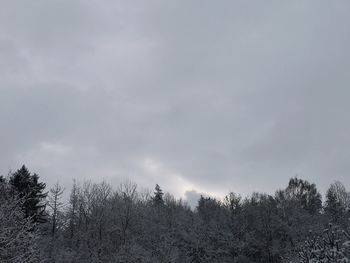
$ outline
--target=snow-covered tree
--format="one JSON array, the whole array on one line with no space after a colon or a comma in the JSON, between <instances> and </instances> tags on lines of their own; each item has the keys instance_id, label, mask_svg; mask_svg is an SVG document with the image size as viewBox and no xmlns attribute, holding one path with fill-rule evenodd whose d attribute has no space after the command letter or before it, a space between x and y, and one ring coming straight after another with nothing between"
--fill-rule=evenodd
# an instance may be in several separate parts
<instances>
[{"instance_id":1,"label":"snow-covered tree","mask_svg":"<svg viewBox=\"0 0 350 263\"><path fill-rule=\"evenodd\" d=\"M299 250L299 256L302 263L345 263L349 262L350 250L350 236L348 232L337 227L330 223L328 227L323 232L321 235L316 235L311 232L307 239L300 245Z\"/></svg>"},{"instance_id":2,"label":"snow-covered tree","mask_svg":"<svg viewBox=\"0 0 350 263\"><path fill-rule=\"evenodd\" d=\"M58 182L57 182L50 190L48 197L49 198L48 205L51 211L51 225L52 223L51 231L53 237L55 235L60 215L64 206L64 204L61 200L64 189L60 186Z\"/></svg>"},{"instance_id":3,"label":"snow-covered tree","mask_svg":"<svg viewBox=\"0 0 350 263\"><path fill-rule=\"evenodd\" d=\"M44 190L46 185L45 183L39 182L39 176L36 174L31 174L28 170L24 164L23 166L10 176L9 183L15 195L17 195L23 200L22 207L25 217L30 218L35 222L41 223L46 222L45 211L46 206L45 201L47 194Z\"/></svg>"},{"instance_id":4,"label":"snow-covered tree","mask_svg":"<svg viewBox=\"0 0 350 263\"><path fill-rule=\"evenodd\" d=\"M349 211L350 213L350 197L344 185L340 182L337 181L331 184L326 193L325 211L330 218L334 223L343 225L348 223L350 216Z\"/></svg>"},{"instance_id":5,"label":"snow-covered tree","mask_svg":"<svg viewBox=\"0 0 350 263\"><path fill-rule=\"evenodd\" d=\"M154 195L152 199L155 206L159 206L164 204L163 198L163 194L164 194L162 190L158 184L156 184L155 189Z\"/></svg>"},{"instance_id":6,"label":"snow-covered tree","mask_svg":"<svg viewBox=\"0 0 350 263\"><path fill-rule=\"evenodd\" d=\"M28 263L35 263L39 262L40 257L39 249L37 246L38 233L34 229L34 224L30 217L26 217L22 209L24 200L12 195L9 185L4 181L0 183L0 262L7 263L19 262Z\"/></svg>"}]
</instances>

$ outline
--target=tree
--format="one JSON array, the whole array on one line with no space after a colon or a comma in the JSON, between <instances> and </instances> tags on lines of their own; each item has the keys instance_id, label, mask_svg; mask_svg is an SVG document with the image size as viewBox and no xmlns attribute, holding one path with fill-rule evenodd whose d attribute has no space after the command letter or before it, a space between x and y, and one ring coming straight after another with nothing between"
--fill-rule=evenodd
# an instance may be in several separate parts
<instances>
[{"instance_id":1,"label":"tree","mask_svg":"<svg viewBox=\"0 0 350 263\"><path fill-rule=\"evenodd\" d=\"M39 261L39 252L36 241L38 237L37 232L32 230L33 228L33 221L24 217L22 209L22 200L17 197L12 195L9 186L5 180L0 181L0 262L6 263L19 262L34 263Z\"/></svg>"},{"instance_id":2,"label":"tree","mask_svg":"<svg viewBox=\"0 0 350 263\"><path fill-rule=\"evenodd\" d=\"M226 207L232 214L236 214L241 211L242 206L241 202L242 198L240 195L232 192L229 193L229 194L224 197L223 203L224 207Z\"/></svg>"},{"instance_id":3,"label":"tree","mask_svg":"<svg viewBox=\"0 0 350 263\"><path fill-rule=\"evenodd\" d=\"M69 228L68 226L69 230L70 234L69 235L71 240L73 238L75 233L77 221L77 217L79 201L79 188L75 180L73 180L73 184L70 195L69 200L68 218Z\"/></svg>"},{"instance_id":4,"label":"tree","mask_svg":"<svg viewBox=\"0 0 350 263\"><path fill-rule=\"evenodd\" d=\"M163 196L163 192L159 185L157 183L155 187L154 197L152 198L153 202L154 205L156 206L163 205L164 203Z\"/></svg>"},{"instance_id":5,"label":"tree","mask_svg":"<svg viewBox=\"0 0 350 263\"><path fill-rule=\"evenodd\" d=\"M46 222L45 211L46 206L44 202L47 195L44 191L45 187L46 187L45 183L39 182L39 176L35 173L32 175L24 165L22 167L10 176L9 184L10 184L15 194L17 194L20 199L23 199L23 203L22 207L24 214L25 218L31 218L35 222L42 223Z\"/></svg>"},{"instance_id":6,"label":"tree","mask_svg":"<svg viewBox=\"0 0 350 263\"><path fill-rule=\"evenodd\" d=\"M291 251L295 249L299 240L304 240L309 230L317 231L321 229L319 225L323 220L323 215L321 212L322 206L321 195L317 190L315 185L311 184L307 181L295 177L290 179L288 185L285 189L277 191L275 195L278 216L281 220L279 230L281 240L284 244L286 251L290 251L288 256L293 256Z\"/></svg>"},{"instance_id":7,"label":"tree","mask_svg":"<svg viewBox=\"0 0 350 263\"><path fill-rule=\"evenodd\" d=\"M349 193L347 192L345 186L340 182L337 181L330 185L330 186L326 193L325 212L330 216L332 221L341 224L343 220L344 221L346 222L347 221L345 217L346 213L350 207Z\"/></svg>"},{"instance_id":8,"label":"tree","mask_svg":"<svg viewBox=\"0 0 350 263\"><path fill-rule=\"evenodd\" d=\"M52 226L51 229L52 236L55 236L57 226L58 218L60 212L63 207L63 202L60 201L61 198L64 191L57 181L57 183L54 186L54 187L50 189L49 200L48 204L51 209Z\"/></svg>"},{"instance_id":9,"label":"tree","mask_svg":"<svg viewBox=\"0 0 350 263\"><path fill-rule=\"evenodd\" d=\"M203 197L202 194L199 200L198 199L198 203L197 210L199 215L207 224L210 220L214 219L218 219L220 216L220 207L221 205L219 201L214 198L208 197Z\"/></svg>"},{"instance_id":10,"label":"tree","mask_svg":"<svg viewBox=\"0 0 350 263\"><path fill-rule=\"evenodd\" d=\"M322 199L321 195L318 191L315 184L311 184L307 181L294 177L296 178L291 178L287 187L284 192L286 199L293 202L297 205L304 209L313 214L320 212L322 205Z\"/></svg>"},{"instance_id":11,"label":"tree","mask_svg":"<svg viewBox=\"0 0 350 263\"><path fill-rule=\"evenodd\" d=\"M302 243L300 245L298 249L298 253L300 260L304 263L315 262L344 263L349 262L350 250L350 236L348 232L344 230L340 230L338 227L334 226L330 223L328 227L324 230L322 234L316 235L311 232L308 238Z\"/></svg>"}]
</instances>

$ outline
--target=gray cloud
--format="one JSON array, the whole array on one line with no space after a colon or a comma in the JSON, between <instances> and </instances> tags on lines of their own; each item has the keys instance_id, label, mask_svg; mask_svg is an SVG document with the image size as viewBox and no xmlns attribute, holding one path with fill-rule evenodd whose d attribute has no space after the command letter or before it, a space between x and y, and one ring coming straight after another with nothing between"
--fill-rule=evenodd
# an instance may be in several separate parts
<instances>
[{"instance_id":1,"label":"gray cloud","mask_svg":"<svg viewBox=\"0 0 350 263\"><path fill-rule=\"evenodd\" d=\"M164 3L160 1L144 3L85 1L38 1L34 2L6 1L0 11L0 168L3 174L25 163L51 185L59 178L67 188L73 178L106 179L115 184L128 177L141 185L151 187L156 183L179 196L187 196L191 190L220 196L230 190L246 194L254 190L270 192L286 185L288 179L296 174L316 183L323 190L335 179L342 181L348 188L349 154L349 73L350 59L348 49L350 37L348 10L349 2L341 1L336 4L324 1L292 2L284 3L277 1L247 3L232 1L217 3L206 1Z\"/></svg>"}]
</instances>

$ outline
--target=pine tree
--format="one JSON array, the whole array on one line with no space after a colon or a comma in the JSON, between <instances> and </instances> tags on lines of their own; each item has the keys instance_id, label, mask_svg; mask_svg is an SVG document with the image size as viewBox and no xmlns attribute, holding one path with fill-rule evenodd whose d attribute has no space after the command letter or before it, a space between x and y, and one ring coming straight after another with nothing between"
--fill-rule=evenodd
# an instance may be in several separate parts
<instances>
[{"instance_id":1,"label":"pine tree","mask_svg":"<svg viewBox=\"0 0 350 263\"><path fill-rule=\"evenodd\" d=\"M163 205L164 203L163 196L163 192L159 185L157 183L155 187L154 197L152 198L153 200L153 204L156 206Z\"/></svg>"},{"instance_id":2,"label":"pine tree","mask_svg":"<svg viewBox=\"0 0 350 263\"><path fill-rule=\"evenodd\" d=\"M19 198L23 200L22 208L24 213L25 218L31 218L36 223L42 223L46 222L45 214L45 210L46 206L44 203L47 193L43 192L46 186L45 183L39 182L39 177L36 173L32 175L24 165L22 167L10 176L9 183L13 190L13 194L18 195Z\"/></svg>"}]
</instances>

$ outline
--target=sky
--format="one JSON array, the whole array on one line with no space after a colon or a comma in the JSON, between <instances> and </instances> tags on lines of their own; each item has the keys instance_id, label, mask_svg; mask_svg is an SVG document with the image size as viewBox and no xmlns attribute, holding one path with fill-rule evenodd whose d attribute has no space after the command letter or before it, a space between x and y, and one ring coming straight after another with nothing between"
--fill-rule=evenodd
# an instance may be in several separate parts
<instances>
[{"instance_id":1,"label":"sky","mask_svg":"<svg viewBox=\"0 0 350 263\"><path fill-rule=\"evenodd\" d=\"M246 195L254 191L270 193L287 185L289 178L296 176L314 182L323 193L334 180L341 180L350 189L350 73L350 1L271 1L180 1L101 1L53 0L21 1L1 1L0 18L0 174L7 174L10 170L14 171L24 164L50 187L58 180L68 190L73 179L98 181L105 180L115 186L126 180L131 180L141 187L152 188L157 183L166 191L192 201L201 193L219 197L231 191Z\"/></svg>"}]
</instances>

